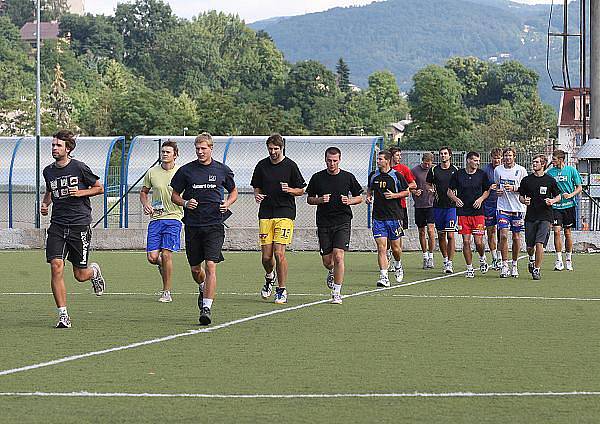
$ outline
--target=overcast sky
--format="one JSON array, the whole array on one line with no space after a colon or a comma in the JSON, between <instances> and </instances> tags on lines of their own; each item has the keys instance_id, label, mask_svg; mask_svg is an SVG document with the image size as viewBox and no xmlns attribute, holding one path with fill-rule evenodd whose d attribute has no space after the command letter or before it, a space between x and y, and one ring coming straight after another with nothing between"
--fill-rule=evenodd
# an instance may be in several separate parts
<instances>
[{"instance_id":1,"label":"overcast sky","mask_svg":"<svg viewBox=\"0 0 600 424\"><path fill-rule=\"evenodd\" d=\"M167 0L176 15L186 18L190 18L208 10L217 10L229 13L236 13L248 23L272 17L298 15L326 10L335 7L370 4L374 0L243 0ZM85 0L85 12L96 14L112 14L118 0ZM532 4L539 3L550 3L552 0L514 0L519 2Z\"/></svg>"}]
</instances>

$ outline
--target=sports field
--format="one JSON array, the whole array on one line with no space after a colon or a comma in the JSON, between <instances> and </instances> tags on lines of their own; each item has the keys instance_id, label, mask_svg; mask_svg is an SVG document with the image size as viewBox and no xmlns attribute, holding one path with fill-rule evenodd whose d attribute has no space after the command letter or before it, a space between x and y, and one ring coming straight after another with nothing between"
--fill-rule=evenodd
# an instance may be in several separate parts
<instances>
[{"instance_id":1,"label":"sports field","mask_svg":"<svg viewBox=\"0 0 600 424\"><path fill-rule=\"evenodd\" d=\"M422 271L420 254L404 255L405 282L389 289L376 289L377 270L375 253L348 253L343 305L331 305L324 280L325 275L317 253L290 253L289 304L279 305L263 301L257 294L263 281L258 253L226 253L226 260L219 268L218 297L213 307L213 323L209 328L197 326L196 286L190 279L184 253L176 255L173 304L158 304L159 275L155 267L148 265L142 252L92 252L92 260L100 262L107 282L107 293L96 299L89 284L76 283L68 271L68 306L74 328L55 330L56 313L49 285L49 267L45 264L42 251L0 252L0 266L3 271L0 299L2 330L0 337L0 422L39 423L242 422L468 422L576 423L600 421L600 268L594 255L576 255L574 272L552 272L553 257L546 257L541 282L533 282L521 262L521 278L500 280L495 271L468 281L462 274L446 277L437 270ZM457 254L455 270L464 270L461 256Z\"/></svg>"}]
</instances>

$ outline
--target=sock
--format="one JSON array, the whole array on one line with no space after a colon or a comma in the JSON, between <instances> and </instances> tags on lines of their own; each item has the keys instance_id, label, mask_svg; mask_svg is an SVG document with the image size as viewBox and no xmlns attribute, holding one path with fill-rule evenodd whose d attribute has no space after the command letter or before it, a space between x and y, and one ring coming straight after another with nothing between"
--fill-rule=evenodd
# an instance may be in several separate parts
<instances>
[{"instance_id":1,"label":"sock","mask_svg":"<svg viewBox=\"0 0 600 424\"><path fill-rule=\"evenodd\" d=\"M383 269L379 271L381 272L380 273L381 277L388 278L388 271L387 269Z\"/></svg>"},{"instance_id":2,"label":"sock","mask_svg":"<svg viewBox=\"0 0 600 424\"><path fill-rule=\"evenodd\" d=\"M539 272L540 270L540 268L534 267L534 271Z\"/></svg>"},{"instance_id":3,"label":"sock","mask_svg":"<svg viewBox=\"0 0 600 424\"><path fill-rule=\"evenodd\" d=\"M494 259L498 259L498 254L497 250L492 250L491 252L493 260Z\"/></svg>"},{"instance_id":4,"label":"sock","mask_svg":"<svg viewBox=\"0 0 600 424\"><path fill-rule=\"evenodd\" d=\"M565 257L566 255L566 260L569 261L573 260L572 259L572 252L566 252Z\"/></svg>"},{"instance_id":5,"label":"sock","mask_svg":"<svg viewBox=\"0 0 600 424\"><path fill-rule=\"evenodd\" d=\"M336 284L334 283L333 289L333 293L336 294L340 294L341 290L342 284Z\"/></svg>"},{"instance_id":6,"label":"sock","mask_svg":"<svg viewBox=\"0 0 600 424\"><path fill-rule=\"evenodd\" d=\"M58 307L57 310L58 308L59 315L68 315L67 310L67 308L65 307Z\"/></svg>"},{"instance_id":7,"label":"sock","mask_svg":"<svg viewBox=\"0 0 600 424\"><path fill-rule=\"evenodd\" d=\"M466 270L473 270L473 265L471 264L467 264L466 268L468 269Z\"/></svg>"},{"instance_id":8,"label":"sock","mask_svg":"<svg viewBox=\"0 0 600 424\"><path fill-rule=\"evenodd\" d=\"M557 260L561 262L563 261L562 254L562 252L558 252L556 254L557 256Z\"/></svg>"},{"instance_id":9,"label":"sock","mask_svg":"<svg viewBox=\"0 0 600 424\"><path fill-rule=\"evenodd\" d=\"M513 260L508 260L507 263L508 261L508 266L511 267L513 266Z\"/></svg>"},{"instance_id":10,"label":"sock","mask_svg":"<svg viewBox=\"0 0 600 424\"><path fill-rule=\"evenodd\" d=\"M433 259L434 255L433 257L433 252L428 252L428 257L429 259Z\"/></svg>"},{"instance_id":11,"label":"sock","mask_svg":"<svg viewBox=\"0 0 600 424\"><path fill-rule=\"evenodd\" d=\"M479 260L481 264L482 263L486 262L486 258L485 255L483 256L479 256Z\"/></svg>"},{"instance_id":12,"label":"sock","mask_svg":"<svg viewBox=\"0 0 600 424\"><path fill-rule=\"evenodd\" d=\"M532 262L536 261L535 260L535 255L530 255L529 257L529 261Z\"/></svg>"},{"instance_id":13,"label":"sock","mask_svg":"<svg viewBox=\"0 0 600 424\"><path fill-rule=\"evenodd\" d=\"M286 288L284 287L277 287L276 290L277 293L280 293L286 290Z\"/></svg>"},{"instance_id":14,"label":"sock","mask_svg":"<svg viewBox=\"0 0 600 424\"><path fill-rule=\"evenodd\" d=\"M424 259L428 259L428 252L423 252L423 257Z\"/></svg>"},{"instance_id":15,"label":"sock","mask_svg":"<svg viewBox=\"0 0 600 424\"><path fill-rule=\"evenodd\" d=\"M203 282L199 284L199 291L203 292L205 284L205 282Z\"/></svg>"},{"instance_id":16,"label":"sock","mask_svg":"<svg viewBox=\"0 0 600 424\"><path fill-rule=\"evenodd\" d=\"M397 268L398 268L402 267L402 263L401 260L396 261L395 259L394 263L394 267Z\"/></svg>"},{"instance_id":17,"label":"sock","mask_svg":"<svg viewBox=\"0 0 600 424\"><path fill-rule=\"evenodd\" d=\"M205 298L203 300L203 307L206 307L210 309L212 307L213 299Z\"/></svg>"},{"instance_id":18,"label":"sock","mask_svg":"<svg viewBox=\"0 0 600 424\"><path fill-rule=\"evenodd\" d=\"M274 279L275 275L275 273L276 272L272 271L264 276L266 277L266 278L271 280Z\"/></svg>"},{"instance_id":19,"label":"sock","mask_svg":"<svg viewBox=\"0 0 600 424\"><path fill-rule=\"evenodd\" d=\"M333 275L334 271L334 269L330 269L329 271L328 269L328 273L331 275Z\"/></svg>"},{"instance_id":20,"label":"sock","mask_svg":"<svg viewBox=\"0 0 600 424\"><path fill-rule=\"evenodd\" d=\"M502 261L503 266L509 267L508 266L508 261Z\"/></svg>"},{"instance_id":21,"label":"sock","mask_svg":"<svg viewBox=\"0 0 600 424\"><path fill-rule=\"evenodd\" d=\"M446 257L443 258L444 264L448 262L448 258Z\"/></svg>"}]
</instances>

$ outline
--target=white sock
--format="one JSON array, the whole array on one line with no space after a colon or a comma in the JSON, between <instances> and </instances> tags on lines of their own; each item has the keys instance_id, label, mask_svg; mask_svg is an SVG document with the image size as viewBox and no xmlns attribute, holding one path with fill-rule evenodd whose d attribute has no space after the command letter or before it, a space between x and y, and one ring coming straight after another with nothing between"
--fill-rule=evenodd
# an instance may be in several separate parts
<instances>
[{"instance_id":1,"label":"white sock","mask_svg":"<svg viewBox=\"0 0 600 424\"><path fill-rule=\"evenodd\" d=\"M479 260L481 264L482 263L486 262L486 258L485 255L483 256L479 256Z\"/></svg>"},{"instance_id":2,"label":"white sock","mask_svg":"<svg viewBox=\"0 0 600 424\"><path fill-rule=\"evenodd\" d=\"M272 272L265 275L265 277L269 279L273 279L275 277L275 273L274 271L270 271Z\"/></svg>"},{"instance_id":3,"label":"white sock","mask_svg":"<svg viewBox=\"0 0 600 424\"><path fill-rule=\"evenodd\" d=\"M562 256L562 252L556 252L557 258L558 261L562 262L563 260Z\"/></svg>"},{"instance_id":4,"label":"white sock","mask_svg":"<svg viewBox=\"0 0 600 424\"><path fill-rule=\"evenodd\" d=\"M434 257L433 252L428 252L428 257L429 259L433 259Z\"/></svg>"},{"instance_id":5,"label":"white sock","mask_svg":"<svg viewBox=\"0 0 600 424\"><path fill-rule=\"evenodd\" d=\"M513 266L513 260L508 260L507 263L508 261L508 266L511 267Z\"/></svg>"},{"instance_id":6,"label":"white sock","mask_svg":"<svg viewBox=\"0 0 600 424\"><path fill-rule=\"evenodd\" d=\"M535 260L535 255L530 255L529 257L529 261L532 262L536 261Z\"/></svg>"},{"instance_id":7,"label":"white sock","mask_svg":"<svg viewBox=\"0 0 600 424\"><path fill-rule=\"evenodd\" d=\"M566 260L569 261L573 260L572 259L572 252L566 252L565 257L566 255Z\"/></svg>"},{"instance_id":8,"label":"white sock","mask_svg":"<svg viewBox=\"0 0 600 424\"><path fill-rule=\"evenodd\" d=\"M59 315L68 315L67 310L67 308L65 307L57 307Z\"/></svg>"},{"instance_id":9,"label":"white sock","mask_svg":"<svg viewBox=\"0 0 600 424\"><path fill-rule=\"evenodd\" d=\"M203 307L206 307L210 309L212 307L213 299L205 298L203 298Z\"/></svg>"},{"instance_id":10,"label":"white sock","mask_svg":"<svg viewBox=\"0 0 600 424\"><path fill-rule=\"evenodd\" d=\"M502 261L503 266L508 266L508 261Z\"/></svg>"},{"instance_id":11,"label":"white sock","mask_svg":"<svg viewBox=\"0 0 600 424\"><path fill-rule=\"evenodd\" d=\"M388 271L387 269L383 269L379 271L381 272L380 273L381 277L388 278Z\"/></svg>"},{"instance_id":12,"label":"white sock","mask_svg":"<svg viewBox=\"0 0 600 424\"><path fill-rule=\"evenodd\" d=\"M443 258L444 264L448 262L448 258L446 257Z\"/></svg>"},{"instance_id":13,"label":"white sock","mask_svg":"<svg viewBox=\"0 0 600 424\"><path fill-rule=\"evenodd\" d=\"M333 289L333 293L336 294L340 294L341 292L341 290L342 284L335 284L334 282Z\"/></svg>"},{"instance_id":14,"label":"white sock","mask_svg":"<svg viewBox=\"0 0 600 424\"><path fill-rule=\"evenodd\" d=\"M396 260L398 261L394 261L394 266L395 268L399 268L402 267L402 263L401 260Z\"/></svg>"},{"instance_id":15,"label":"white sock","mask_svg":"<svg viewBox=\"0 0 600 424\"><path fill-rule=\"evenodd\" d=\"M467 264L466 268L468 269L466 270L473 270L473 265L471 264Z\"/></svg>"},{"instance_id":16,"label":"white sock","mask_svg":"<svg viewBox=\"0 0 600 424\"><path fill-rule=\"evenodd\" d=\"M498 252L497 250L493 250L491 252L493 260L494 259L498 259L499 257Z\"/></svg>"},{"instance_id":17,"label":"white sock","mask_svg":"<svg viewBox=\"0 0 600 424\"><path fill-rule=\"evenodd\" d=\"M423 257L424 259L428 259L428 252L423 252Z\"/></svg>"}]
</instances>

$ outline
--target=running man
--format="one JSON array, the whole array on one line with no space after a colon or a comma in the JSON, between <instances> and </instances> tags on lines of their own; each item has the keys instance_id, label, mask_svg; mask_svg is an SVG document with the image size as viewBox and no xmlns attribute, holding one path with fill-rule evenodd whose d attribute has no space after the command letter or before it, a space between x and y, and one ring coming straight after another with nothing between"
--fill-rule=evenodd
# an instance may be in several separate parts
<instances>
[{"instance_id":1,"label":"running man","mask_svg":"<svg viewBox=\"0 0 600 424\"><path fill-rule=\"evenodd\" d=\"M345 272L344 261L344 254L349 248L351 229L352 212L350 206L360 204L363 200L361 194L363 190L353 174L340 169L341 151L336 147L329 147L325 152L326 169L314 174L311 178L307 188L307 202L311 205L317 205L316 220L320 251L323 264L328 271L326 282L331 292L333 304L342 304L341 289Z\"/></svg>"},{"instance_id":2,"label":"running man","mask_svg":"<svg viewBox=\"0 0 600 424\"><path fill-rule=\"evenodd\" d=\"M72 263L74 278L81 283L90 280L95 294L100 297L107 288L98 263L88 264L89 252L92 234L90 227L92 218L90 197L102 194L105 190L97 177L86 164L70 157L76 146L75 135L70 131L62 130L53 135L52 148L53 163L44 168L43 172L46 188L40 207L40 213L46 217L52 205L50 225L47 231L46 250L46 258L51 267L51 286L59 317L56 328L70 328L71 324L66 305L66 290L64 278L65 259Z\"/></svg>"},{"instance_id":3,"label":"running man","mask_svg":"<svg viewBox=\"0 0 600 424\"><path fill-rule=\"evenodd\" d=\"M157 266L162 279L163 289L158 301L164 303L172 302L172 275L173 271L172 252L180 251L180 237L182 225L183 209L171 201L172 191L170 184L172 178L178 169L175 163L178 153L177 142L168 140L161 145L161 164L153 167L145 174L143 186L140 192L140 199L145 214L151 217L147 233L147 245L146 249L148 262ZM150 190L153 190L152 199L149 198Z\"/></svg>"},{"instance_id":4,"label":"running man","mask_svg":"<svg viewBox=\"0 0 600 424\"><path fill-rule=\"evenodd\" d=\"M433 154L429 152L425 152L422 156L422 162L410 170L415 177L416 187L412 192L414 204L414 218L419 234L419 240L423 255L423 269L430 269L434 268L433 251L435 247L435 221L433 212L434 192L433 188L426 181L427 175L432 166L433 160Z\"/></svg>"},{"instance_id":5,"label":"running man","mask_svg":"<svg viewBox=\"0 0 600 424\"><path fill-rule=\"evenodd\" d=\"M572 228L576 225L576 204L575 197L581 193L582 189L582 180L580 175L574 167L565 164L566 155L564 151L560 150L555 150L552 155L552 163L553 167L547 170L548 175L555 179L561 192L561 201L552 205L554 217L553 222L554 242L557 258L555 264L555 271L561 271L566 268L569 272L573 270L572 254L573 248ZM566 260L563 265L562 251L561 228L564 230Z\"/></svg>"},{"instance_id":6,"label":"running man","mask_svg":"<svg viewBox=\"0 0 600 424\"><path fill-rule=\"evenodd\" d=\"M506 278L510 276L517 278L519 277L517 261L520 250L520 234L524 229L524 216L526 208L519 200L519 196L518 192L522 179L527 176L527 172L525 168L515 163L516 151L513 147L508 147L503 150L503 164L496 167L494 171L494 180L498 197L497 204L497 224L500 231L500 239L499 248L501 252L502 261L500 275L501 278ZM512 236L512 259L509 263L508 256L508 234L510 229Z\"/></svg>"},{"instance_id":7,"label":"running man","mask_svg":"<svg viewBox=\"0 0 600 424\"><path fill-rule=\"evenodd\" d=\"M380 273L377 287L390 287L390 282L388 276L389 265L387 255L387 245L389 240L395 261L394 266L396 282L402 282L404 274L401 259L402 252L399 239L404 235L402 224L402 214L399 199L409 195L408 184L402 175L390 167L392 158L390 152L383 150L378 153L377 160L378 169L370 174L367 195L367 203L373 203L373 221L372 228L378 252L378 262Z\"/></svg>"},{"instance_id":8,"label":"running man","mask_svg":"<svg viewBox=\"0 0 600 424\"><path fill-rule=\"evenodd\" d=\"M534 156L532 163L533 174L526 176L521 182L519 190L519 199L527 208L525 219L525 236L529 262L528 269L534 280L541 280L540 270L542 263L545 248L549 238L551 224L553 220L553 211L552 206L561 200L561 192L554 178L544 173L547 160L544 155L539 154Z\"/></svg>"},{"instance_id":9,"label":"running man","mask_svg":"<svg viewBox=\"0 0 600 424\"><path fill-rule=\"evenodd\" d=\"M408 184L409 191L415 190L417 186L415 178L410 168L405 165L401 163L402 156L402 152L400 148L396 147L389 148L389 150L392 155L392 169L393 169L403 175ZM403 216L402 221L402 226L404 230L407 230L409 225L409 221L407 209L407 198L403 196L400 200L402 211ZM402 243L402 239L400 239L400 243Z\"/></svg>"},{"instance_id":10,"label":"running man","mask_svg":"<svg viewBox=\"0 0 600 424\"><path fill-rule=\"evenodd\" d=\"M200 310L199 321L200 325L208 325L212 322L211 311L216 292L216 265L223 261L222 249L225 235L223 221L231 205L237 200L238 192L234 180L234 175L230 168L222 163L212 159L213 139L209 133L205 132L196 137L195 144L197 160L188 163L177 170L171 181L172 193L171 200L175 205L182 206L184 210L185 238L186 254L193 278L199 287L198 306ZM223 190L227 190L228 194L227 198L223 200Z\"/></svg>"},{"instance_id":11,"label":"running man","mask_svg":"<svg viewBox=\"0 0 600 424\"><path fill-rule=\"evenodd\" d=\"M284 155L285 140L280 134L273 134L266 141L269 156L259 161L254 170L251 185L254 189L255 200L259 205L259 236L261 248L262 264L265 271L265 283L261 291L261 297L266 300L271 296L273 285L278 284L274 298L276 304L286 304L288 295L286 288L288 266L285 254L286 248L292 241L296 211L295 197L304 195L306 183L296 163Z\"/></svg>"},{"instance_id":12,"label":"running man","mask_svg":"<svg viewBox=\"0 0 600 424\"><path fill-rule=\"evenodd\" d=\"M485 233L485 225L484 212L482 208L483 203L488 196L491 184L485 172L479 169L480 159L479 153L472 151L467 153L466 167L460 169L452 175L448 190L448 197L457 205L458 224L459 232L462 236L463 242L463 253L466 264L466 278L475 278L475 273L472 263L473 257L471 246L471 236L473 236L476 249L479 255L479 268L482 274L487 273L489 268L486 261L483 237Z\"/></svg>"},{"instance_id":13,"label":"running man","mask_svg":"<svg viewBox=\"0 0 600 424\"><path fill-rule=\"evenodd\" d=\"M439 245L440 251L443 257L444 265L443 271L446 273L453 273L453 260L455 253L455 239L454 235L457 225L456 204L448 197L448 189L451 177L459 168L451 164L452 152L450 147L444 146L439 149L440 164L430 168L425 181L435 188L434 209L434 216L435 224L438 234Z\"/></svg>"},{"instance_id":14,"label":"running man","mask_svg":"<svg viewBox=\"0 0 600 424\"><path fill-rule=\"evenodd\" d=\"M502 163L502 149L496 147L491 150L490 155L490 163L485 166L483 170L492 184L492 188L489 192L489 196L484 202L483 207L488 245L492 258L491 268L495 270L500 270L501 261L501 256L497 250L497 194L495 185L493 184L494 180L494 169Z\"/></svg>"}]
</instances>

